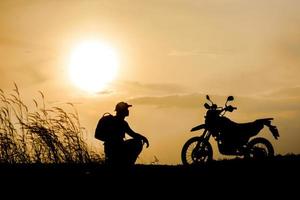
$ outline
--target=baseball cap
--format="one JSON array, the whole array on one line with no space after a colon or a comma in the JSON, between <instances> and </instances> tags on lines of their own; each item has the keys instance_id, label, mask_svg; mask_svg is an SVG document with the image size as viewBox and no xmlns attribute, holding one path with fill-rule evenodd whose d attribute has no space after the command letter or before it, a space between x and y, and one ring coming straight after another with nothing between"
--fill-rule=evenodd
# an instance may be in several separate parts
<instances>
[{"instance_id":1,"label":"baseball cap","mask_svg":"<svg viewBox=\"0 0 300 200\"><path fill-rule=\"evenodd\" d=\"M125 109L129 109L127 108L131 107L133 106L125 102L120 102L116 104L115 111L120 111Z\"/></svg>"}]
</instances>

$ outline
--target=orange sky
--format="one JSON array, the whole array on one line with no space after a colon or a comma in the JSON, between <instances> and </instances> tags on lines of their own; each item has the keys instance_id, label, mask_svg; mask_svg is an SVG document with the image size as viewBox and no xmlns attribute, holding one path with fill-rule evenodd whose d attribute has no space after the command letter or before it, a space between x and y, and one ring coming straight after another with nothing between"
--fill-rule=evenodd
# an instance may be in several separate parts
<instances>
[{"instance_id":1,"label":"orange sky","mask_svg":"<svg viewBox=\"0 0 300 200\"><path fill-rule=\"evenodd\" d=\"M0 0L0 52L1 58L0 69L1 75L0 88L8 91L13 88L13 81L18 84L24 99L31 103L31 99L38 95L38 90L44 91L50 105L60 104L64 102L74 102L78 108L82 123L86 127L92 139L94 127L99 116L108 111L113 112L116 102L125 100L133 104L130 115L127 120L135 130L149 137L150 147L144 150L138 162L147 163L153 161L155 155L162 164L180 164L180 150L185 141L198 133L189 133L190 127L203 122L205 94L210 94L217 99L218 104L223 102L228 94L236 97L234 104L239 109L235 112L227 116L238 122L245 122L264 117L274 117L282 137L277 141L271 138L268 132L262 134L273 142L276 153L300 153L299 139L300 93L299 65L300 61L300 2L293 0L225 0L151 0L147 1L135 0L91 0L87 1L73 0L47 1L39 0ZM69 81L67 64L72 47L81 41L90 38L96 38L107 42L116 49L120 57L120 64L117 77L102 93L91 95L79 90ZM101 143L91 139L90 144L102 148Z\"/></svg>"}]
</instances>

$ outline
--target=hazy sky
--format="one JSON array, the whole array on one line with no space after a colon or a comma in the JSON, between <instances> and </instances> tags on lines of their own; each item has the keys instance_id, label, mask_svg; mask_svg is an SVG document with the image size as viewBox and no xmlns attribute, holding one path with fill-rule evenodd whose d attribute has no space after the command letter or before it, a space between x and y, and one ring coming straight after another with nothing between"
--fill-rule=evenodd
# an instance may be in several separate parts
<instances>
[{"instance_id":1,"label":"hazy sky","mask_svg":"<svg viewBox=\"0 0 300 200\"><path fill-rule=\"evenodd\" d=\"M133 129L147 136L150 141L150 147L144 150L138 162L150 163L156 156L162 164L179 164L181 147L188 138L198 134L189 132L191 127L203 122L205 94L211 94L219 103L223 103L227 95L233 95L237 98L234 104L239 109L235 112L227 116L238 122L246 122L265 117L275 117L274 124L278 125L281 135L278 141L273 140L267 130L261 135L269 138L273 144L277 153L300 153L300 126L299 122L300 112L300 1L292 0L118 0L0 0L0 69L1 75L0 88L9 91L13 88L13 82L17 83L24 99L30 103L32 98L38 97L38 90L43 91L50 105L72 102L76 103L82 122L92 138L95 125L99 117L105 112L113 112L115 104L119 101L128 101L134 105L130 110L130 115L127 119ZM68 64L71 50L76 44L89 38L94 38L107 42L118 52L120 65L117 78L106 87L104 92L92 95L78 89L70 81L68 75ZM90 139L92 144L101 148L101 143Z\"/></svg>"}]
</instances>

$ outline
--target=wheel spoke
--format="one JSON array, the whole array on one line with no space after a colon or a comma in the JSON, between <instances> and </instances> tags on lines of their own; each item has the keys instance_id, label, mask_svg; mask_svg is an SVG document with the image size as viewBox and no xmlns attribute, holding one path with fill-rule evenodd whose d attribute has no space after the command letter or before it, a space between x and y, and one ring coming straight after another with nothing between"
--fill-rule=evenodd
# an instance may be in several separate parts
<instances>
[{"instance_id":1,"label":"wheel spoke","mask_svg":"<svg viewBox=\"0 0 300 200\"><path fill-rule=\"evenodd\" d=\"M189 164L187 165L194 164L198 164L205 163L212 159L212 149L209 143L204 143L200 141L199 142L199 138L192 138L186 143L183 149L182 155L183 157L182 159L184 164Z\"/></svg>"}]
</instances>

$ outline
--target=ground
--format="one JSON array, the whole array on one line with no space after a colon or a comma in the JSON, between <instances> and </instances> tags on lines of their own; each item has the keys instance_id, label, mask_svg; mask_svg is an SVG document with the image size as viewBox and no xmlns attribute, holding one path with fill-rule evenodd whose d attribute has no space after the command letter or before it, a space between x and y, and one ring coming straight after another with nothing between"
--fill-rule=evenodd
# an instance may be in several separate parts
<instances>
[{"instance_id":1,"label":"ground","mask_svg":"<svg viewBox=\"0 0 300 200\"><path fill-rule=\"evenodd\" d=\"M110 191L142 191L152 195L164 192L174 193L179 192L190 194L197 192L212 191L210 190L219 191L224 190L234 192L241 191L246 191L251 193L260 191L260 193L270 191L265 188L271 188L271 193L284 192L283 188L288 188L292 191L296 192L297 183L300 177L300 155L289 155L287 156L277 156L271 159L254 161L238 159L213 161L214 162L201 166L163 165L139 165L129 168L120 168L112 169L100 164L89 164L29 165L11 165L4 164L0 165L1 175L1 187L10 188L17 187L33 189L39 188L39 191L52 191L52 194L58 191L65 192L70 191L66 188L71 188L73 193L81 191L88 194L97 193L102 193L118 194Z\"/></svg>"}]
</instances>

